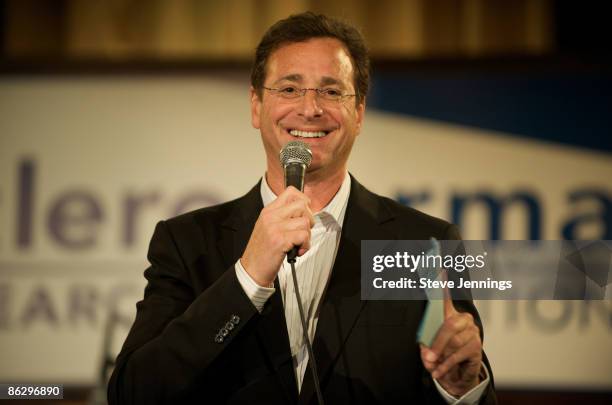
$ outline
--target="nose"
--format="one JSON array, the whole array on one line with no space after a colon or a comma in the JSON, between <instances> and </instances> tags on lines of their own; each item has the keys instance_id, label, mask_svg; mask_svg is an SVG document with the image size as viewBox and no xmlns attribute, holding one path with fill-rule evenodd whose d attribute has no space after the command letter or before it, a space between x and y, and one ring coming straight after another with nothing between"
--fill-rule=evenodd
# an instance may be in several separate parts
<instances>
[{"instance_id":1,"label":"nose","mask_svg":"<svg viewBox=\"0 0 612 405\"><path fill-rule=\"evenodd\" d=\"M320 117L323 113L317 91L313 89L307 89L304 95L301 97L298 114L306 119L312 119Z\"/></svg>"}]
</instances>

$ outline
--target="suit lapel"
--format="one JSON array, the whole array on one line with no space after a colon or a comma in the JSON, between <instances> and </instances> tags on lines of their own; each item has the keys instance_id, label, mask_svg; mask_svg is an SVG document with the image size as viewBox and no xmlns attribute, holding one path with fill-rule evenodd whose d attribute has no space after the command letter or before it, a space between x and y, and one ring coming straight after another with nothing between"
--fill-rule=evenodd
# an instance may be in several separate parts
<instances>
[{"instance_id":1,"label":"suit lapel","mask_svg":"<svg viewBox=\"0 0 612 405\"><path fill-rule=\"evenodd\" d=\"M313 350L317 364L323 392L325 383L331 368L341 352L345 342L366 302L361 300L361 252L361 241L371 239L392 239L394 235L390 235L380 224L393 219L380 203L379 199L367 190L351 177L351 190L347 207L338 251L327 288L320 308L318 324L313 345ZM299 399L299 404L308 404L314 395L314 386L311 371L307 369Z\"/></svg>"},{"instance_id":2,"label":"suit lapel","mask_svg":"<svg viewBox=\"0 0 612 405\"><path fill-rule=\"evenodd\" d=\"M252 232L255 223L263 206L260 194L260 181L246 195L236 200L231 210L221 224L222 230L218 245L220 253L224 260L226 267L232 266L241 255L244 250Z\"/></svg>"},{"instance_id":3,"label":"suit lapel","mask_svg":"<svg viewBox=\"0 0 612 405\"><path fill-rule=\"evenodd\" d=\"M298 393L290 350L289 340L280 288L277 281L275 281L276 291L266 303L262 312L258 319L257 330L258 340L270 367L276 375L290 403L296 403ZM254 227L256 221L263 206L260 193L260 182L242 198L236 201L234 209L223 224L224 231L219 242L219 248L228 268L235 263L244 251Z\"/></svg>"}]
</instances>

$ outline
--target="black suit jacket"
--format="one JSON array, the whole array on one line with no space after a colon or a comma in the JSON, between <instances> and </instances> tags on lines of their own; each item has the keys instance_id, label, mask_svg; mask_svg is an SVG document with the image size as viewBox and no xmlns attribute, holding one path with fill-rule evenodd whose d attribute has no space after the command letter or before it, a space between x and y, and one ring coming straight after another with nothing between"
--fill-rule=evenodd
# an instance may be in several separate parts
<instances>
[{"instance_id":1,"label":"black suit jacket","mask_svg":"<svg viewBox=\"0 0 612 405\"><path fill-rule=\"evenodd\" d=\"M137 316L117 360L108 388L109 403L311 404L317 402L309 369L298 395L279 285L260 315L245 294L235 275L234 265L244 250L262 206L258 184L245 196L224 204L191 212L158 224L151 241L148 257L151 265L144 273L148 281L143 300L137 304ZM360 242L366 239L455 239L460 237L455 226L371 193L352 178L351 187L339 248L326 293L323 298L313 348L320 375L322 390L327 404L402 404L443 403L421 361L415 337L425 304L419 301L361 301L360 296ZM478 315L471 302L456 302L458 309L471 312L480 326ZM492 381L482 403L495 403Z\"/></svg>"}]
</instances>

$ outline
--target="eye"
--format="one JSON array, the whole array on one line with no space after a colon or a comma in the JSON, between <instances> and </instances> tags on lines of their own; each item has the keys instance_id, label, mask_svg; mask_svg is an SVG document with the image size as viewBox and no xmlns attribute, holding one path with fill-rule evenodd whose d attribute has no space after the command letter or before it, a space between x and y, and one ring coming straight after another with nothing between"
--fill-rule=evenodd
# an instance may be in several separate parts
<instances>
[{"instance_id":1,"label":"eye","mask_svg":"<svg viewBox=\"0 0 612 405\"><path fill-rule=\"evenodd\" d=\"M330 97L335 98L342 96L342 94L340 90L332 88L326 88L322 90L323 95Z\"/></svg>"},{"instance_id":2,"label":"eye","mask_svg":"<svg viewBox=\"0 0 612 405\"><path fill-rule=\"evenodd\" d=\"M281 95L289 96L297 94L297 88L293 86L282 86L284 87L280 87L278 91Z\"/></svg>"}]
</instances>

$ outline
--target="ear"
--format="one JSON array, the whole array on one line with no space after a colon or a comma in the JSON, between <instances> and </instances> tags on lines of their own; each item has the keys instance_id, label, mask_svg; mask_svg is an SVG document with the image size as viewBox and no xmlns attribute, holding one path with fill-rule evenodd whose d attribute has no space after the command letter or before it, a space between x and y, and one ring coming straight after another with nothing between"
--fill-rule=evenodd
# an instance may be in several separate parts
<instances>
[{"instance_id":1,"label":"ear","mask_svg":"<svg viewBox=\"0 0 612 405\"><path fill-rule=\"evenodd\" d=\"M251 114L251 118L252 126L256 129L260 129L260 120L261 106L261 102L260 98L255 89L251 85L250 90Z\"/></svg>"},{"instance_id":2,"label":"ear","mask_svg":"<svg viewBox=\"0 0 612 405\"><path fill-rule=\"evenodd\" d=\"M356 125L357 135L360 133L365 113L366 99L365 97L361 103L357 105L356 110Z\"/></svg>"}]
</instances>

